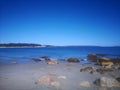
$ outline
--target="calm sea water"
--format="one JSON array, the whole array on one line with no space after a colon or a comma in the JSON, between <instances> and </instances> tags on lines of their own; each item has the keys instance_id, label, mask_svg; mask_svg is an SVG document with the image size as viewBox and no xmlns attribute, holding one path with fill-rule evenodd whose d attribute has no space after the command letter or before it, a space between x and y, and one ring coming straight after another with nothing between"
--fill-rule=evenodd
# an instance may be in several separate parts
<instances>
[{"instance_id":1,"label":"calm sea water","mask_svg":"<svg viewBox=\"0 0 120 90\"><path fill-rule=\"evenodd\" d=\"M57 47L41 48L0 48L0 62L10 62L14 61L21 62L31 62L32 60L32 58L38 58L42 56L49 56L51 58L55 58L59 60L64 59L66 59L70 57L73 57L86 59L88 54L96 53L103 54L109 54L110 57L120 57L120 47L85 47L79 46L75 46L73 47Z\"/></svg>"}]
</instances>

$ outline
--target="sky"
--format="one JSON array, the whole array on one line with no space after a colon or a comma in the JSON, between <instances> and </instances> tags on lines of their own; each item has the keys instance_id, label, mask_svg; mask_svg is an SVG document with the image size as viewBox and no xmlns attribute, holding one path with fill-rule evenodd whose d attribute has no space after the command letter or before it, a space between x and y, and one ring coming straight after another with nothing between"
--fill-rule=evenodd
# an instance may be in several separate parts
<instances>
[{"instance_id":1,"label":"sky","mask_svg":"<svg viewBox=\"0 0 120 90\"><path fill-rule=\"evenodd\" d=\"M44 45L57 45L61 46L68 45L82 45L113 46L120 46L120 0L0 0L0 43L36 43Z\"/></svg>"}]
</instances>

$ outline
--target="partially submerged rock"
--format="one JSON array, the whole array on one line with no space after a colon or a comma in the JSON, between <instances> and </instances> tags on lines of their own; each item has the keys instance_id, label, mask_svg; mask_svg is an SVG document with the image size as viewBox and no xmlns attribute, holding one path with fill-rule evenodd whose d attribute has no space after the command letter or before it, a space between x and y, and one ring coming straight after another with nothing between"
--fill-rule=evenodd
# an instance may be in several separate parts
<instances>
[{"instance_id":1,"label":"partially submerged rock","mask_svg":"<svg viewBox=\"0 0 120 90\"><path fill-rule=\"evenodd\" d=\"M97 62L98 60L98 58L96 54L89 54L87 57L87 59L93 62Z\"/></svg>"},{"instance_id":2,"label":"partially submerged rock","mask_svg":"<svg viewBox=\"0 0 120 90\"><path fill-rule=\"evenodd\" d=\"M51 61L49 57L47 56L43 56L40 58L42 58L46 61Z\"/></svg>"},{"instance_id":3,"label":"partially submerged rock","mask_svg":"<svg viewBox=\"0 0 120 90\"><path fill-rule=\"evenodd\" d=\"M68 58L69 59L66 61L71 62L77 63L80 62L78 58Z\"/></svg>"},{"instance_id":4,"label":"partially submerged rock","mask_svg":"<svg viewBox=\"0 0 120 90\"><path fill-rule=\"evenodd\" d=\"M112 87L120 87L120 83L115 79L111 77L102 77L99 79L95 80L94 84L95 84L101 87L111 88Z\"/></svg>"},{"instance_id":5,"label":"partially submerged rock","mask_svg":"<svg viewBox=\"0 0 120 90\"><path fill-rule=\"evenodd\" d=\"M90 87L90 83L88 81L84 81L80 83L80 86L88 88Z\"/></svg>"}]
</instances>

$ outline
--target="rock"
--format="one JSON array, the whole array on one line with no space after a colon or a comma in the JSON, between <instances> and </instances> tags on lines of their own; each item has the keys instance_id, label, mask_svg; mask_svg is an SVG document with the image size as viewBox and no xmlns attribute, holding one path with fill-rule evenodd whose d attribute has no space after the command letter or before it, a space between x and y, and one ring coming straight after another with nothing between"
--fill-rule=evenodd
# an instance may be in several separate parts
<instances>
[{"instance_id":1,"label":"rock","mask_svg":"<svg viewBox=\"0 0 120 90\"><path fill-rule=\"evenodd\" d=\"M35 84L50 84L55 81L51 78L47 76L44 76L42 77L35 82Z\"/></svg>"},{"instance_id":2,"label":"rock","mask_svg":"<svg viewBox=\"0 0 120 90\"><path fill-rule=\"evenodd\" d=\"M60 63L56 62L58 61L48 61L47 64L55 65Z\"/></svg>"},{"instance_id":3,"label":"rock","mask_svg":"<svg viewBox=\"0 0 120 90\"><path fill-rule=\"evenodd\" d=\"M116 79L120 84L120 77L117 77Z\"/></svg>"},{"instance_id":4,"label":"rock","mask_svg":"<svg viewBox=\"0 0 120 90\"><path fill-rule=\"evenodd\" d=\"M87 81L82 81L84 82L80 83L80 86L88 88L89 86L90 88L90 83Z\"/></svg>"},{"instance_id":5,"label":"rock","mask_svg":"<svg viewBox=\"0 0 120 90\"><path fill-rule=\"evenodd\" d=\"M106 67L108 68L112 68L113 64L114 66L113 62L109 61L105 61L101 62L101 65L104 67L108 66Z\"/></svg>"},{"instance_id":6,"label":"rock","mask_svg":"<svg viewBox=\"0 0 120 90\"><path fill-rule=\"evenodd\" d=\"M77 63L80 62L78 58L68 58L69 59L66 61L71 62Z\"/></svg>"},{"instance_id":7,"label":"rock","mask_svg":"<svg viewBox=\"0 0 120 90\"><path fill-rule=\"evenodd\" d=\"M101 74L110 73L115 71L112 69L96 69L97 72Z\"/></svg>"},{"instance_id":8,"label":"rock","mask_svg":"<svg viewBox=\"0 0 120 90\"><path fill-rule=\"evenodd\" d=\"M111 59L104 57L107 55L103 54L89 54L87 57L87 59L93 62L97 62L95 63L99 64L103 61L106 60L104 61L109 60Z\"/></svg>"},{"instance_id":9,"label":"rock","mask_svg":"<svg viewBox=\"0 0 120 90\"><path fill-rule=\"evenodd\" d=\"M36 62L40 62L42 60L38 58L34 58L31 60L34 60Z\"/></svg>"},{"instance_id":10,"label":"rock","mask_svg":"<svg viewBox=\"0 0 120 90\"><path fill-rule=\"evenodd\" d=\"M98 74L98 72L97 71L93 69L90 73L93 74Z\"/></svg>"},{"instance_id":11,"label":"rock","mask_svg":"<svg viewBox=\"0 0 120 90\"><path fill-rule=\"evenodd\" d=\"M110 77L100 77L102 78L98 79L94 82L95 84L100 86L103 87L111 88L112 87L120 87L120 83L115 79Z\"/></svg>"},{"instance_id":12,"label":"rock","mask_svg":"<svg viewBox=\"0 0 120 90\"><path fill-rule=\"evenodd\" d=\"M115 63L112 67L114 69L120 69L120 65L116 65L118 64L115 65Z\"/></svg>"},{"instance_id":13,"label":"rock","mask_svg":"<svg viewBox=\"0 0 120 90\"><path fill-rule=\"evenodd\" d=\"M102 57L104 58L101 58L102 61L110 61L110 58Z\"/></svg>"},{"instance_id":14,"label":"rock","mask_svg":"<svg viewBox=\"0 0 120 90\"><path fill-rule=\"evenodd\" d=\"M93 71L93 68L91 67L86 67L82 69L80 69L80 72L88 72L89 73Z\"/></svg>"},{"instance_id":15,"label":"rock","mask_svg":"<svg viewBox=\"0 0 120 90\"><path fill-rule=\"evenodd\" d=\"M112 58L111 60L115 65L117 65L115 64L120 65L120 58Z\"/></svg>"},{"instance_id":16,"label":"rock","mask_svg":"<svg viewBox=\"0 0 120 90\"><path fill-rule=\"evenodd\" d=\"M51 61L49 57L47 56L42 56L41 58L45 59L45 61Z\"/></svg>"},{"instance_id":17,"label":"rock","mask_svg":"<svg viewBox=\"0 0 120 90\"><path fill-rule=\"evenodd\" d=\"M98 60L97 55L95 54L89 54L87 57L87 59L93 62L97 62Z\"/></svg>"}]
</instances>

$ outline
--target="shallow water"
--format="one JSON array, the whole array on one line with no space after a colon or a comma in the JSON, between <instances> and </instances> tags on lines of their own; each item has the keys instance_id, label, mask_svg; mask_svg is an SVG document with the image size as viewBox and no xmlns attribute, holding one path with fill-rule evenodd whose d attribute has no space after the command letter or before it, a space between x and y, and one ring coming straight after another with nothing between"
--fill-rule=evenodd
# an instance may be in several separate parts
<instances>
[{"instance_id":1,"label":"shallow water","mask_svg":"<svg viewBox=\"0 0 120 90\"><path fill-rule=\"evenodd\" d=\"M31 62L32 60L32 58L38 58L42 56L49 56L51 58L55 58L61 61L63 61L68 58L73 57L79 58L86 59L88 54L97 53L108 54L110 58L111 57L118 57L119 59L120 55L120 47L92 47L76 46L72 46L70 47L57 47L41 48L0 48L0 62L10 62L12 61L23 62L21 63L26 62Z\"/></svg>"}]
</instances>

